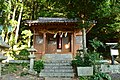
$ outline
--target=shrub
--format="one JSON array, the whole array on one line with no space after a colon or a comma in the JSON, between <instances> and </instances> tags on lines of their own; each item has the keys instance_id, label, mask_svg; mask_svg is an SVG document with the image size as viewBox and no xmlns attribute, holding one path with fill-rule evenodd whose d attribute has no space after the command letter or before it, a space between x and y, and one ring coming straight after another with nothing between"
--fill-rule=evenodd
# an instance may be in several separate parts
<instances>
[{"instance_id":1,"label":"shrub","mask_svg":"<svg viewBox=\"0 0 120 80\"><path fill-rule=\"evenodd\" d=\"M19 60L28 60L30 58L28 57L30 54L27 49L22 49L19 54L18 57Z\"/></svg>"},{"instance_id":2,"label":"shrub","mask_svg":"<svg viewBox=\"0 0 120 80\"><path fill-rule=\"evenodd\" d=\"M17 68L15 64L10 64L5 67L8 73L13 73L18 70L17 69Z\"/></svg>"},{"instance_id":3,"label":"shrub","mask_svg":"<svg viewBox=\"0 0 120 80\"><path fill-rule=\"evenodd\" d=\"M84 57L76 56L74 61L73 59L72 61L72 65L76 67L82 66L83 67L88 66L92 66L93 64L92 60L90 59L92 58L89 54L85 54Z\"/></svg>"},{"instance_id":4,"label":"shrub","mask_svg":"<svg viewBox=\"0 0 120 80\"><path fill-rule=\"evenodd\" d=\"M93 66L94 70L93 72L94 72L93 76L89 76L83 77L85 76L80 76L80 80L111 80L111 78L109 74L103 73L96 69L98 68L94 65L98 64L97 60L100 60L99 55L101 54L93 51L89 52L91 51L88 52L90 53L84 54L84 57L78 56L76 56L75 60L72 60L72 63L73 67L78 67L83 66L81 67L89 66Z\"/></svg>"},{"instance_id":5,"label":"shrub","mask_svg":"<svg viewBox=\"0 0 120 80\"><path fill-rule=\"evenodd\" d=\"M16 60L17 58L18 60L17 56L18 57L16 53L17 52L13 50L7 53L9 54L9 55Z\"/></svg>"},{"instance_id":6,"label":"shrub","mask_svg":"<svg viewBox=\"0 0 120 80\"><path fill-rule=\"evenodd\" d=\"M111 79L110 75L106 73L97 72L92 76L91 76L89 80L111 80Z\"/></svg>"},{"instance_id":7,"label":"shrub","mask_svg":"<svg viewBox=\"0 0 120 80\"><path fill-rule=\"evenodd\" d=\"M45 68L44 67L44 62L41 60L37 60L39 61L35 61L34 68L35 71L37 71L37 73L40 73L41 69Z\"/></svg>"}]
</instances>

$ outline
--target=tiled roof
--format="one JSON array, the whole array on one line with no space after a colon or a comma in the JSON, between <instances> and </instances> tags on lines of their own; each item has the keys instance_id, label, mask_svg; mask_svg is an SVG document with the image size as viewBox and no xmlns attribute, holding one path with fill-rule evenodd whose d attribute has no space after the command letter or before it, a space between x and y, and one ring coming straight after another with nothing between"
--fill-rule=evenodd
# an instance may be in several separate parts
<instances>
[{"instance_id":1,"label":"tiled roof","mask_svg":"<svg viewBox=\"0 0 120 80\"><path fill-rule=\"evenodd\" d=\"M27 23L53 23L58 22L60 23L63 22L61 23L66 22L77 22L79 20L77 18L73 19L63 18L53 18L43 17L39 17L39 19L37 20L28 20Z\"/></svg>"}]
</instances>

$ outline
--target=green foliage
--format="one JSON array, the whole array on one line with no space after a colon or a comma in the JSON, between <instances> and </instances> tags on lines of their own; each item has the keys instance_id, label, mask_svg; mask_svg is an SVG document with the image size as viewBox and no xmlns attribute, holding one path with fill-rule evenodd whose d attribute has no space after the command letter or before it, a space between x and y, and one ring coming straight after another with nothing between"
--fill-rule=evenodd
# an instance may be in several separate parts
<instances>
[{"instance_id":1,"label":"green foliage","mask_svg":"<svg viewBox=\"0 0 120 80\"><path fill-rule=\"evenodd\" d=\"M19 52L20 51L15 51L13 50L9 53L11 57L15 59L16 60L28 60L30 58L28 57L30 54L27 49L23 49ZM16 53L20 52L19 53L19 54Z\"/></svg>"},{"instance_id":2,"label":"green foliage","mask_svg":"<svg viewBox=\"0 0 120 80\"><path fill-rule=\"evenodd\" d=\"M75 57L75 60L72 60L72 65L76 67L83 66L83 67L86 66L91 66L96 64L96 60L97 60L101 59L99 57L99 53L95 52L90 52L86 54L84 54L84 57L78 56Z\"/></svg>"},{"instance_id":3,"label":"green foliage","mask_svg":"<svg viewBox=\"0 0 120 80\"><path fill-rule=\"evenodd\" d=\"M29 66L29 64L27 63L21 63L20 65L23 70L21 71L20 76L25 76L29 74L28 72Z\"/></svg>"},{"instance_id":4,"label":"green foliage","mask_svg":"<svg viewBox=\"0 0 120 80\"><path fill-rule=\"evenodd\" d=\"M12 58L15 58L16 54L16 52L12 50L12 51L8 53Z\"/></svg>"},{"instance_id":5,"label":"green foliage","mask_svg":"<svg viewBox=\"0 0 120 80\"><path fill-rule=\"evenodd\" d=\"M80 76L79 80L89 80L89 77L84 76Z\"/></svg>"},{"instance_id":6,"label":"green foliage","mask_svg":"<svg viewBox=\"0 0 120 80\"><path fill-rule=\"evenodd\" d=\"M98 17L104 17L109 16L112 11L111 10L111 6L112 4L110 0L105 0L107 1L104 1L100 4L98 8L100 9L96 10L96 12L98 15Z\"/></svg>"},{"instance_id":7,"label":"green foliage","mask_svg":"<svg viewBox=\"0 0 120 80\"><path fill-rule=\"evenodd\" d=\"M111 31L115 33L116 35L112 37L117 38L119 38L120 40L120 35L119 37L120 33L120 14L118 14L114 19L114 23L108 24L106 25L110 27Z\"/></svg>"},{"instance_id":8,"label":"green foliage","mask_svg":"<svg viewBox=\"0 0 120 80\"><path fill-rule=\"evenodd\" d=\"M91 60L93 65L96 65L98 60L100 60L100 53L91 51L88 52L90 59Z\"/></svg>"},{"instance_id":9,"label":"green foliage","mask_svg":"<svg viewBox=\"0 0 120 80\"><path fill-rule=\"evenodd\" d=\"M119 35L120 35L119 31L120 33L119 28L120 30L119 25L120 20L115 18L119 18L120 8L120 1L118 0L107 0L103 2L102 1L102 5L101 3L97 11L95 12L100 15L96 15L99 17L96 17L97 23L92 29L89 33L89 35L87 35L88 39L92 39L96 37L99 38L97 39L103 42L112 42L110 41L114 42L117 42L119 38L120 41Z\"/></svg>"},{"instance_id":10,"label":"green foliage","mask_svg":"<svg viewBox=\"0 0 120 80\"><path fill-rule=\"evenodd\" d=\"M27 49L22 49L19 54L18 57L19 60L28 60L30 58L28 57L30 54Z\"/></svg>"},{"instance_id":11,"label":"green foliage","mask_svg":"<svg viewBox=\"0 0 120 80\"><path fill-rule=\"evenodd\" d=\"M28 72L21 72L20 76L25 76L29 74Z\"/></svg>"},{"instance_id":12,"label":"green foliage","mask_svg":"<svg viewBox=\"0 0 120 80\"><path fill-rule=\"evenodd\" d=\"M41 69L45 68L44 67L44 62L41 60L37 60L39 61L35 61L34 68L35 71L37 71L37 73L40 73Z\"/></svg>"},{"instance_id":13,"label":"green foliage","mask_svg":"<svg viewBox=\"0 0 120 80\"><path fill-rule=\"evenodd\" d=\"M8 63L10 64L5 64L5 66L6 67L2 68L2 74L11 74L9 73L14 74L21 76L24 76L28 74L29 64L27 63L22 63L18 64L14 63Z\"/></svg>"},{"instance_id":14,"label":"green foliage","mask_svg":"<svg viewBox=\"0 0 120 80\"><path fill-rule=\"evenodd\" d=\"M76 56L74 60L72 60L72 65L76 67L83 66L83 67L86 66L94 66L95 65L97 60L100 60L100 56L99 58L100 53L95 52L91 51L93 52L90 51L86 54L84 54L84 57L82 57L79 55Z\"/></svg>"},{"instance_id":15,"label":"green foliage","mask_svg":"<svg viewBox=\"0 0 120 80\"><path fill-rule=\"evenodd\" d=\"M11 26L12 24L13 29L14 29L14 25L15 26L19 23L15 20L10 20L9 22Z\"/></svg>"},{"instance_id":16,"label":"green foliage","mask_svg":"<svg viewBox=\"0 0 120 80\"><path fill-rule=\"evenodd\" d=\"M109 74L105 73L97 72L98 73L94 73L96 74L92 76L91 75L90 80L111 80L111 78Z\"/></svg>"},{"instance_id":17,"label":"green foliage","mask_svg":"<svg viewBox=\"0 0 120 80\"><path fill-rule=\"evenodd\" d=\"M24 30L24 32L23 30L21 34L24 35L23 38L24 39L25 39L30 36L32 36L32 34L30 30Z\"/></svg>"},{"instance_id":18,"label":"green foliage","mask_svg":"<svg viewBox=\"0 0 120 80\"><path fill-rule=\"evenodd\" d=\"M111 80L111 79L110 75L105 73L98 72L96 73L92 76L80 76L80 78L78 79L83 80Z\"/></svg>"},{"instance_id":19,"label":"green foliage","mask_svg":"<svg viewBox=\"0 0 120 80\"><path fill-rule=\"evenodd\" d=\"M81 0L83 1L78 0L72 1L74 0L23 0L21 4L19 0L18 1L14 0L0 0L0 12L2 12L2 18L0 18L0 24L5 25L4 29L7 33L7 26L11 24L14 25L18 24L17 23L16 21L19 15L21 5L24 3L23 8L22 19L20 29L20 33L18 34L22 33L23 30L27 28L28 29L25 25L24 27L24 22L22 21L29 20L34 20L41 16L42 17L60 17L77 18L75 17L80 18L80 20L90 21L93 20L97 20L98 23L97 23L96 27L95 27L90 35L90 37L88 36L89 38L93 38L97 36L98 37L102 40L108 40L111 38L116 37L118 38L120 33L119 28L119 21L115 20L116 16L120 13L120 1L118 0ZM24 35L19 35L19 39L20 45L26 45L27 40L24 39L20 37ZM13 17L13 13L15 8L16 8L16 11L15 20L12 21L11 18ZM90 25L87 23L83 24L79 24L79 27L87 27ZM14 27L13 31L16 29ZM12 46L14 45L13 43ZM119 18L118 16L117 18ZM113 35L113 31L114 33ZM15 33L11 33L13 34ZM99 37L98 35L99 33ZM115 29L116 28L118 29ZM14 40L13 41L14 43Z\"/></svg>"},{"instance_id":20,"label":"green foliage","mask_svg":"<svg viewBox=\"0 0 120 80\"><path fill-rule=\"evenodd\" d=\"M74 61L73 59L72 62L72 66L76 67L83 66L84 66L84 62L82 57L78 56L76 56Z\"/></svg>"},{"instance_id":21,"label":"green foliage","mask_svg":"<svg viewBox=\"0 0 120 80\"><path fill-rule=\"evenodd\" d=\"M15 64L9 64L9 66L8 64L6 68L8 72L9 73L13 73L18 70L17 69L17 68Z\"/></svg>"},{"instance_id":22,"label":"green foliage","mask_svg":"<svg viewBox=\"0 0 120 80\"><path fill-rule=\"evenodd\" d=\"M93 72L94 72L93 76L89 76L83 77L85 76L80 76L80 78L78 79L83 80L111 80L111 78L109 74L100 72L98 71L96 71L95 65L97 64L96 60L100 60L99 55L99 53L93 52L89 52L89 55L86 56L86 53L84 59L86 61L83 61L83 58L79 57L81 56L75 56L77 57L75 61L74 59L72 62L72 65L76 66L74 67L78 67L83 66L81 67L89 66L93 66L94 70ZM88 56L89 56L89 57L88 58Z\"/></svg>"},{"instance_id":23,"label":"green foliage","mask_svg":"<svg viewBox=\"0 0 120 80\"><path fill-rule=\"evenodd\" d=\"M23 30L21 33L21 40L22 38L20 45L22 47L21 45L27 45L25 46L30 47L30 42L32 34L33 35L31 31L29 30Z\"/></svg>"},{"instance_id":24,"label":"green foliage","mask_svg":"<svg viewBox=\"0 0 120 80\"><path fill-rule=\"evenodd\" d=\"M29 67L29 63L23 63L25 62L19 64L17 65L21 65L22 68L28 68Z\"/></svg>"},{"instance_id":25,"label":"green foliage","mask_svg":"<svg viewBox=\"0 0 120 80\"><path fill-rule=\"evenodd\" d=\"M95 52L99 47L105 47L103 43L100 41L96 39L92 39L94 40L89 40L90 44L94 49Z\"/></svg>"}]
</instances>

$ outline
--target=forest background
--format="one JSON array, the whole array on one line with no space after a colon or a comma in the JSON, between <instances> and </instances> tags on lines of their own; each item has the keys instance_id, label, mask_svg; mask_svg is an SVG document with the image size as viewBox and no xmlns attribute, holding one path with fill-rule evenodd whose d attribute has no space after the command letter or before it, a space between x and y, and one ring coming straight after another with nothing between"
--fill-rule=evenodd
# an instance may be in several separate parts
<instances>
[{"instance_id":1,"label":"forest background","mask_svg":"<svg viewBox=\"0 0 120 80\"><path fill-rule=\"evenodd\" d=\"M87 41L96 38L102 42L104 43L107 42L120 42L120 0L0 0L0 33L3 38L4 41L8 43L11 47L11 49L13 49L17 47L30 47L31 43L28 44L29 41L30 43L30 38L32 35L32 34L29 29L25 24L25 21L28 20L36 20L40 17L60 17L75 18L79 18L80 20L84 20L85 22L83 25L82 23L78 26L81 28L85 27L87 30L88 24L89 26L88 21L95 21L97 22L95 26L87 33Z\"/></svg>"}]
</instances>

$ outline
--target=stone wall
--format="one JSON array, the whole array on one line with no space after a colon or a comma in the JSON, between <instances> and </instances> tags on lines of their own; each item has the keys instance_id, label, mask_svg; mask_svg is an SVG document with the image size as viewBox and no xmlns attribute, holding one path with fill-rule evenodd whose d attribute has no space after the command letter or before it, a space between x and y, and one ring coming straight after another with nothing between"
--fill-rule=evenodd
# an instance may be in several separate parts
<instances>
[{"instance_id":1,"label":"stone wall","mask_svg":"<svg viewBox=\"0 0 120 80\"><path fill-rule=\"evenodd\" d=\"M120 73L120 65L101 65L100 70L101 72L106 73Z\"/></svg>"}]
</instances>

